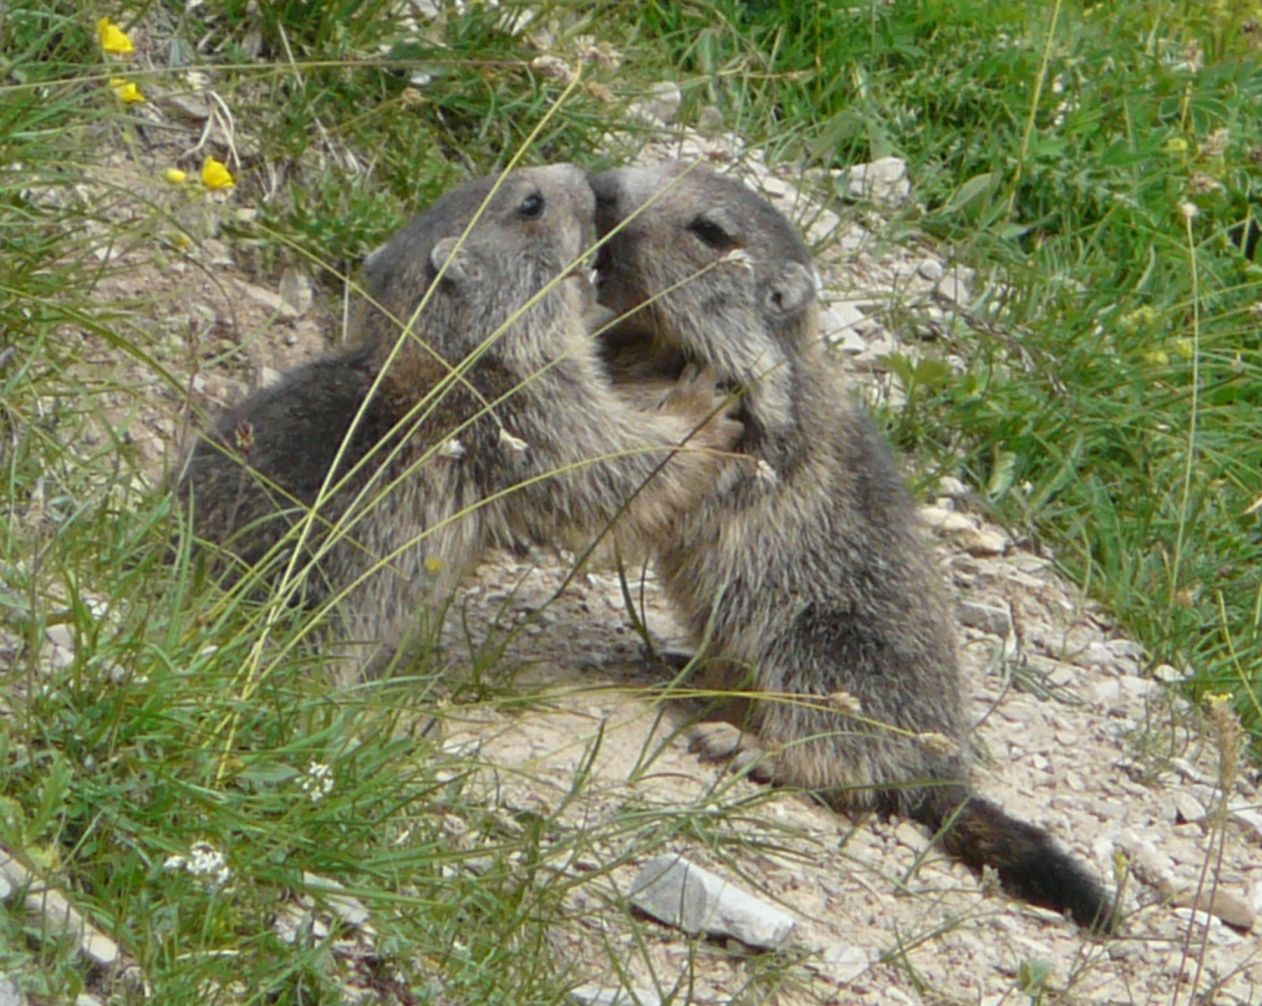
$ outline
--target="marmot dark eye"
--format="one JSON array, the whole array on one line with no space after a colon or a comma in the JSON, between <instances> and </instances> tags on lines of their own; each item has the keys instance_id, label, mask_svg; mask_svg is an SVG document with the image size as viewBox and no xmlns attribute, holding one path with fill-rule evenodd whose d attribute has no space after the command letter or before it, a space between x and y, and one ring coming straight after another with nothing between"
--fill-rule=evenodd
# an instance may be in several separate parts
<instances>
[{"instance_id":1,"label":"marmot dark eye","mask_svg":"<svg viewBox=\"0 0 1262 1006\"><path fill-rule=\"evenodd\" d=\"M545 201L543 196L539 193L535 192L526 197L519 205L518 210L519 215L524 218L534 218L539 216L542 212L545 206Z\"/></svg>"},{"instance_id":2,"label":"marmot dark eye","mask_svg":"<svg viewBox=\"0 0 1262 1006\"><path fill-rule=\"evenodd\" d=\"M688 229L707 245L717 249L727 249L734 244L732 237L716 222L703 216L696 216L688 225Z\"/></svg>"}]
</instances>

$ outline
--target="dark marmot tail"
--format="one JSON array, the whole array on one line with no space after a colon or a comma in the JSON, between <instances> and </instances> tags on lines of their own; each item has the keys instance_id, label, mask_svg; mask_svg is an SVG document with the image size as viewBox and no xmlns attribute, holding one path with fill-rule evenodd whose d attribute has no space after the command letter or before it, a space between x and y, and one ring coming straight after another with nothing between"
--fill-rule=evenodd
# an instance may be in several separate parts
<instances>
[{"instance_id":1,"label":"dark marmot tail","mask_svg":"<svg viewBox=\"0 0 1262 1006\"><path fill-rule=\"evenodd\" d=\"M1010 894L1029 903L1063 913L1068 911L1077 924L1102 933L1112 932L1116 923L1113 899L1084 867L1063 851L1045 830L1007 814L1001 807L959 785L928 786L922 791L924 799L911 808L911 817L934 831L945 851L980 873L985 866L995 869L1002 887Z\"/></svg>"}]
</instances>

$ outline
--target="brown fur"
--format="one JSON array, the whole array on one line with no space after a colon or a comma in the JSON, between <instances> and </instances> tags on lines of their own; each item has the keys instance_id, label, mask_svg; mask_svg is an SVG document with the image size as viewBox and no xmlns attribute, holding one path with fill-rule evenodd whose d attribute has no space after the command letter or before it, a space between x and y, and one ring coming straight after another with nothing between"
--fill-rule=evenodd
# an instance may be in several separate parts
<instances>
[{"instance_id":1,"label":"brown fur","mask_svg":"<svg viewBox=\"0 0 1262 1006\"><path fill-rule=\"evenodd\" d=\"M708 636L710 669L727 688L757 690L747 721L774 755L772 773L778 781L816 791L837 807L874 809L906 815L940 831L944 848L975 868L990 865L1013 894L1072 914L1083 926L1111 926L1110 900L1091 876L1038 829L1012 818L970 790L962 752L965 734L952 614L939 571L918 532L915 510L885 443L864 413L848 403L817 335L816 277L809 254L793 228L770 204L738 182L703 169L675 166L611 171L593 178L601 234L621 225L600 254L598 290L602 305L625 316L608 356L614 370L634 362L633 380L642 381L659 358L668 376L682 358L706 364L743 397L745 430L738 448L758 463L732 461L711 490L659 543L659 578L698 642Z\"/></svg>"},{"instance_id":2,"label":"brown fur","mask_svg":"<svg viewBox=\"0 0 1262 1006\"><path fill-rule=\"evenodd\" d=\"M616 397L582 319L593 306L590 284L572 273L594 237L594 202L582 171L568 165L514 171L492 195L492 177L469 183L443 196L369 259L364 284L379 306L359 310L353 325L355 344L308 363L228 412L193 450L180 484L198 537L222 546L236 568L273 584L296 546L298 521L310 513L324 485L336 487L322 501L297 564L305 573L305 598L334 604L337 647L359 667L392 651L424 602L442 601L489 545L554 541L564 533L598 534L622 511L617 533L634 538L656 536L709 485L740 424L716 412L715 388L695 379L667 396L660 409L638 411ZM399 332L420 306L419 315L398 348ZM482 217L457 248L457 240L480 209Z\"/></svg>"}]
</instances>

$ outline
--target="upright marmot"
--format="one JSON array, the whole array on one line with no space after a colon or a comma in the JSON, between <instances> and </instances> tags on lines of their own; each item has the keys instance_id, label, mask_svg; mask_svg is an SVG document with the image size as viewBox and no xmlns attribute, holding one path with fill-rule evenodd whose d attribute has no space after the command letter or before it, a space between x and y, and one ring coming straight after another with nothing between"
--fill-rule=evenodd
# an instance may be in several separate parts
<instances>
[{"instance_id":1,"label":"upright marmot","mask_svg":"<svg viewBox=\"0 0 1262 1006\"><path fill-rule=\"evenodd\" d=\"M709 639L706 655L725 687L758 691L747 719L772 754L772 775L781 782L814 790L838 807L868 807L909 817L937 830L946 849L976 870L992 865L1007 891L1034 903L1069 912L1082 926L1111 928L1111 899L1091 875L1038 828L1013 818L971 790L961 750L965 741L952 613L939 571L917 532L915 509L883 440L864 414L848 403L817 335L816 277L808 251L790 224L770 204L734 179L679 164L650 169L621 169L595 176L598 228L610 237L598 260L598 294L605 307L624 315L610 365L623 366L639 344L635 378L642 378L645 358L704 363L742 396L745 431L737 447L755 463L732 461L699 505L671 525L658 545L660 579L697 641ZM732 731L702 732L712 748L732 750Z\"/></svg>"},{"instance_id":2,"label":"upright marmot","mask_svg":"<svg viewBox=\"0 0 1262 1006\"><path fill-rule=\"evenodd\" d=\"M350 345L299 367L226 413L192 452L178 487L190 504L196 537L220 545L234 569L274 588L283 580L333 610L337 649L356 669L391 652L425 600L442 600L491 543L553 542L564 533L596 533L618 517L618 534L656 538L709 486L740 426L714 411L721 399L701 381L686 382L652 411L632 408L612 390L583 319L595 307L582 258L594 239L594 200L583 172L563 164L474 181L445 194L369 259L364 284L377 305L358 312Z\"/></svg>"}]
</instances>

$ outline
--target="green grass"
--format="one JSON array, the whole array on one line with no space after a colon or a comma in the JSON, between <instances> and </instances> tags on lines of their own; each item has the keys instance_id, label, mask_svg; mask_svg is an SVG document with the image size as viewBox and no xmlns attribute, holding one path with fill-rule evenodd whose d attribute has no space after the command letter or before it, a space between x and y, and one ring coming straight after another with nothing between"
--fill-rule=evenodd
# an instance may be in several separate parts
<instances>
[{"instance_id":1,"label":"green grass","mask_svg":"<svg viewBox=\"0 0 1262 1006\"><path fill-rule=\"evenodd\" d=\"M561 1003L571 977L548 950L549 931L574 880L544 867L615 837L641 855L682 834L716 849L751 841L704 807L627 806L605 835L487 802L468 756L445 752L420 728L432 713L514 701L493 645L454 674L424 655L406 677L332 694L302 647L249 683L240 674L266 612L249 599L209 595L192 564L167 552L179 525L116 416L146 394L99 361L126 357L158 384L183 385L146 321L172 306L102 301L99 285L119 269L82 235L162 250L181 233L215 230L264 278L293 262L325 263L324 292L412 211L461 178L501 166L546 115L564 86L534 65L538 50L513 24L517 3L448 14L439 45L382 3L176 4L133 2L85 14L78 3L16 1L0 12L0 666L0 844L57 879L139 966L156 1002L340 1002L340 984L371 979L401 1002ZM527 161L616 162L633 144L604 134L646 84L669 76L685 86L684 122L715 106L729 128L779 158L830 169L892 153L909 161L917 203L895 224L937 237L990 282L990 298L948 335L948 348L968 361L966 373L905 365L909 406L887 419L893 438L928 470L961 472L1011 525L1040 541L1159 659L1187 668L1192 691L1229 691L1255 743L1262 735L1259 557L1262 448L1261 278L1252 215L1262 177L1262 72L1249 5L868 3L850 6L708 0L628 5L535 4L560 18L549 50L573 63L593 38L624 39L621 68L585 67L586 86L549 121ZM258 210L246 220L102 173L110 157L156 176L171 162L196 173L202 160L112 95L107 80L124 72L152 93L182 88L170 54L203 72L235 124L236 205ZM366 964L315 930L282 943L272 919L310 885L303 872L337 877L373 911L375 954ZM66 945L40 936L11 901L0 915L0 962L38 1002L71 1001L88 973ZM96 44L93 16L145 29L153 64L104 60ZM233 880L218 888L163 863L204 840L227 855ZM74 660L49 670L44 631L57 624L74 638ZM320 801L302 788L313 764L329 765L335 785ZM751 995L777 989L786 967L751 968ZM304 630L299 615L281 611L273 644ZM145 998L123 979L108 989L119 1003ZM1179 68L1195 41L1204 68Z\"/></svg>"}]
</instances>

